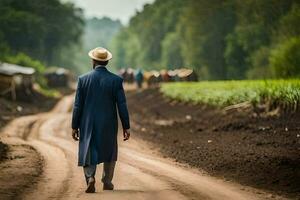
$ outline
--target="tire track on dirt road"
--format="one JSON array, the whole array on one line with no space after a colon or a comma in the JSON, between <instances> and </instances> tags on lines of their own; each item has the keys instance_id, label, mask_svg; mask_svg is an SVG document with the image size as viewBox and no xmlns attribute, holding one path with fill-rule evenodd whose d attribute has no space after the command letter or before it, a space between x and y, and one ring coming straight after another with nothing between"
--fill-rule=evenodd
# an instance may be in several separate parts
<instances>
[{"instance_id":1,"label":"tire track on dirt road","mask_svg":"<svg viewBox=\"0 0 300 200\"><path fill-rule=\"evenodd\" d=\"M37 185L32 191L24 195L24 199L36 199L40 200L45 199L81 199L94 200L92 199L126 200L153 199L162 200L173 199L171 200L202 199L232 199L245 200L268 199L266 194L257 194L256 190L225 182L222 180L207 176L188 168L178 166L172 161L160 157L155 154L151 154L150 148L141 141L132 139L125 143L120 140L120 154L116 169L114 181L115 187L115 191L101 191L102 187L100 180L101 166L97 168L96 190L96 194L84 194L85 184L82 168L77 166L77 159L78 143L73 142L70 135L71 133L70 126L71 116L70 112L73 100L73 96L67 96L61 100L51 112L17 119L9 125L10 129L6 131L12 137L19 137L27 140L27 143L31 145L40 152L44 159L44 169ZM271 199L282 199L280 197Z\"/></svg>"}]
</instances>

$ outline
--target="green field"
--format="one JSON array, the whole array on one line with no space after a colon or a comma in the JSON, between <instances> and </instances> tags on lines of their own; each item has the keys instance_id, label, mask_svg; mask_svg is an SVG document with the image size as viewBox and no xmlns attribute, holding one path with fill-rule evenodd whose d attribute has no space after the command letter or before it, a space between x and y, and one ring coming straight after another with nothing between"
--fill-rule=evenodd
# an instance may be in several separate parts
<instances>
[{"instance_id":1,"label":"green field","mask_svg":"<svg viewBox=\"0 0 300 200\"><path fill-rule=\"evenodd\" d=\"M272 106L278 106L291 108L294 110L299 107L300 101L300 79L294 79L292 80L253 80L231 81L208 81L188 83L189 82L167 83L162 84L160 91L167 97L181 101L206 104L222 107L233 105L246 102L249 102L255 105L262 103Z\"/></svg>"}]
</instances>

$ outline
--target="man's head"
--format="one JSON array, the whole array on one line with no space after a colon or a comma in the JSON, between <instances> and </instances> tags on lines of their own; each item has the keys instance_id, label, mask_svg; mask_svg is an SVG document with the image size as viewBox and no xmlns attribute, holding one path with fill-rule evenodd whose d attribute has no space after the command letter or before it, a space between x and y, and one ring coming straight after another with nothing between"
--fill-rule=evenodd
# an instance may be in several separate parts
<instances>
[{"instance_id":1,"label":"man's head","mask_svg":"<svg viewBox=\"0 0 300 200\"><path fill-rule=\"evenodd\" d=\"M106 66L108 63L111 58L112 60L112 54L106 49L101 47L97 47L97 48L91 50L88 55L93 61L93 68L94 68L99 65Z\"/></svg>"},{"instance_id":2,"label":"man's head","mask_svg":"<svg viewBox=\"0 0 300 200\"><path fill-rule=\"evenodd\" d=\"M100 61L92 59L93 67L94 68L99 65L104 66L106 66L107 65L109 61Z\"/></svg>"}]
</instances>

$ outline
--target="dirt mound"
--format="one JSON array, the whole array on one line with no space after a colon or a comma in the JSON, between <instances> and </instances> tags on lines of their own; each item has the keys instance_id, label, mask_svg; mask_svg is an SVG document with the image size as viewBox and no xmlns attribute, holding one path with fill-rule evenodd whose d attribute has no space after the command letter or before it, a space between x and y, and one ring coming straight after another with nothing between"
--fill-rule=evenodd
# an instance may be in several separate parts
<instances>
[{"instance_id":1,"label":"dirt mound","mask_svg":"<svg viewBox=\"0 0 300 200\"><path fill-rule=\"evenodd\" d=\"M4 127L8 122L20 116L28 115L36 113L43 112L50 110L58 100L59 99L43 97L35 100L35 102L17 101L13 101L0 97L0 114L1 112L0 119L0 128Z\"/></svg>"},{"instance_id":2,"label":"dirt mound","mask_svg":"<svg viewBox=\"0 0 300 200\"><path fill-rule=\"evenodd\" d=\"M22 144L16 145L9 145L7 151L4 158L0 164L0 193L1 199L5 200L14 199L21 199L20 195L35 184L37 181L37 177L41 174L42 170L42 159L40 155L31 146Z\"/></svg>"},{"instance_id":3,"label":"dirt mound","mask_svg":"<svg viewBox=\"0 0 300 200\"><path fill-rule=\"evenodd\" d=\"M8 146L0 141L0 162L6 157L6 153L7 153Z\"/></svg>"},{"instance_id":4,"label":"dirt mound","mask_svg":"<svg viewBox=\"0 0 300 200\"><path fill-rule=\"evenodd\" d=\"M50 98L42 95L36 95L35 98L30 101L12 101L6 98L0 97L0 141L0 164L0 199L21 199L20 195L26 191L25 189L30 188L38 180L37 177L42 173L42 158L35 149L28 145L19 142L11 141L8 143L3 137L2 128L11 121L20 116L22 116L42 112L51 109L58 99L54 98Z\"/></svg>"},{"instance_id":5,"label":"dirt mound","mask_svg":"<svg viewBox=\"0 0 300 200\"><path fill-rule=\"evenodd\" d=\"M127 97L135 134L156 144L160 147L162 153L179 161L204 170L212 175L219 176L229 180L233 180L245 185L253 186L261 189L265 189L278 194L294 198L300 197L300 156L299 152L300 148L300 113L288 114L278 117L262 116L258 115L250 108L242 110L232 110L225 112L224 110L210 107L205 105L193 105L186 103L181 103L164 98L156 89L149 89L141 92L128 92Z\"/></svg>"}]
</instances>

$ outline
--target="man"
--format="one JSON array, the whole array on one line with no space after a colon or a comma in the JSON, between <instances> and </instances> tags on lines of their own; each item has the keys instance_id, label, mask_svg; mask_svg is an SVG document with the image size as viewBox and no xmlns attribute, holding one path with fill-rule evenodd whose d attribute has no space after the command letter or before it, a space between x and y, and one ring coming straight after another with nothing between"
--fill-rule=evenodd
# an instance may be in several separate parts
<instances>
[{"instance_id":1,"label":"man","mask_svg":"<svg viewBox=\"0 0 300 200\"><path fill-rule=\"evenodd\" d=\"M144 78L143 73L141 69L138 69L137 73L135 75L135 79L139 90L140 89L142 88L143 80Z\"/></svg>"},{"instance_id":2,"label":"man","mask_svg":"<svg viewBox=\"0 0 300 200\"><path fill-rule=\"evenodd\" d=\"M79 152L78 165L83 167L87 185L86 193L95 193L95 176L97 164L104 163L102 176L103 188L105 190L113 190L114 187L112 181L118 151L117 146L117 138L118 126L117 109L122 123L124 141L128 140L130 136L130 130L129 116L123 87L122 83L123 79L107 70L106 66L112 57L112 54L104 48L99 47L89 51L89 56L93 62L93 71L79 77L74 106L73 110L72 125L72 136L74 140L79 141Z\"/></svg>"}]
</instances>

